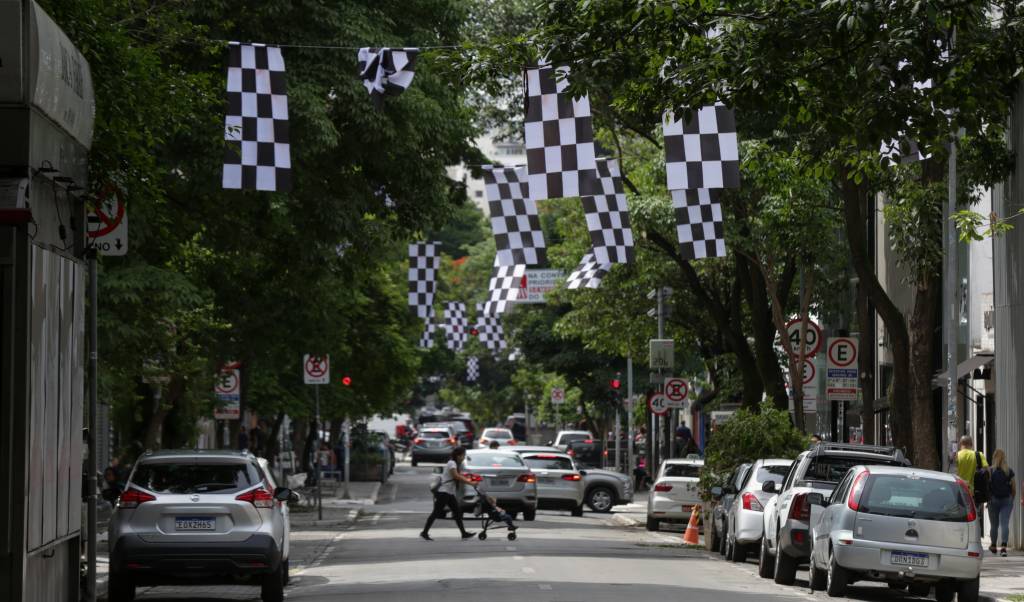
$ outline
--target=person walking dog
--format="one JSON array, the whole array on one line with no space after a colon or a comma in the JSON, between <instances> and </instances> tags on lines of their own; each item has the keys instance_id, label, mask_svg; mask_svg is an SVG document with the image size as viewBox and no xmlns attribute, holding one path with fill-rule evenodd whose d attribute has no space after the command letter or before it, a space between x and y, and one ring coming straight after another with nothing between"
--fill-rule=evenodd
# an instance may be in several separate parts
<instances>
[{"instance_id":1,"label":"person walking dog","mask_svg":"<svg viewBox=\"0 0 1024 602\"><path fill-rule=\"evenodd\" d=\"M452 451L451 458L447 463L442 474L441 479L434 493L433 509L420 535L424 540L432 541L429 532L435 520L444 516L446 510L450 510L464 540L472 537L476 534L466 530L463 523L461 510L457 496L457 484L473 485L473 481L461 473L461 469L466 453L465 447L458 446Z\"/></svg>"},{"instance_id":2,"label":"person walking dog","mask_svg":"<svg viewBox=\"0 0 1024 602\"><path fill-rule=\"evenodd\" d=\"M1008 464L1004 450L996 449L993 455L989 484L990 492L990 500L988 504L989 519L991 523L990 530L991 545L988 550L995 555L997 542L1001 542L1000 555L1005 557L1008 553L1006 549L1009 535L1009 521L1016 495L1015 474ZM1001 541L998 537L1001 531L1002 535Z\"/></svg>"}]
</instances>

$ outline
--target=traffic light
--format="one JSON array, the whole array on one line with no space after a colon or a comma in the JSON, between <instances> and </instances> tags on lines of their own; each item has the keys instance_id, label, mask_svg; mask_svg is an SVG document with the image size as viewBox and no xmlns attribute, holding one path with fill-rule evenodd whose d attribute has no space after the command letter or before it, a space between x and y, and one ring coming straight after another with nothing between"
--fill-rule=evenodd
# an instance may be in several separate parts
<instances>
[{"instance_id":1,"label":"traffic light","mask_svg":"<svg viewBox=\"0 0 1024 602\"><path fill-rule=\"evenodd\" d=\"M352 378L346 375L342 377L341 382L345 387L351 386L352 382Z\"/></svg>"},{"instance_id":2,"label":"traffic light","mask_svg":"<svg viewBox=\"0 0 1024 602\"><path fill-rule=\"evenodd\" d=\"M610 381L610 386L612 390L617 392L621 387L621 373L617 372L614 377Z\"/></svg>"}]
</instances>

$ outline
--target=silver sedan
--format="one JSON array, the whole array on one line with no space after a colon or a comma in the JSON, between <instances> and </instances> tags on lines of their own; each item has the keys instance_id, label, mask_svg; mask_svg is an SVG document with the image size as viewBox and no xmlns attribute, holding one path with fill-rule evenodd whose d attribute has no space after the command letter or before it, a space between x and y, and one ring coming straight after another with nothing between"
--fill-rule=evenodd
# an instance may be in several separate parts
<instances>
[{"instance_id":1,"label":"silver sedan","mask_svg":"<svg viewBox=\"0 0 1024 602\"><path fill-rule=\"evenodd\" d=\"M538 503L537 477L530 470L519 455L510 451L477 449L467 451L464 467L464 474L474 481L476 488L481 494L493 497L501 507L514 514L522 511L524 520L530 521L534 520ZM461 503L462 508L471 508L477 504L477 491L470 488L464 488Z\"/></svg>"}]
</instances>

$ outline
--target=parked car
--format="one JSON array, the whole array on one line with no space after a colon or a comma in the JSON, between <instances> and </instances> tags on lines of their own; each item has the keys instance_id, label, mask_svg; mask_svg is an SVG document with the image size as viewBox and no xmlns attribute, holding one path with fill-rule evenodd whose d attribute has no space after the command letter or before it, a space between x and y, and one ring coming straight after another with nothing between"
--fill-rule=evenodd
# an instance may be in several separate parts
<instances>
[{"instance_id":1,"label":"parked car","mask_svg":"<svg viewBox=\"0 0 1024 602\"><path fill-rule=\"evenodd\" d=\"M534 521L538 504L537 476L533 473L518 454L505 450L489 450L477 449L467 451L464 467L464 474L473 480L481 493L494 497L499 505L512 515L522 512L524 520ZM462 487L460 504L465 509L471 509L477 504L477 493L472 487Z\"/></svg>"},{"instance_id":2,"label":"parked car","mask_svg":"<svg viewBox=\"0 0 1024 602\"><path fill-rule=\"evenodd\" d=\"M712 509L710 530L711 548L724 556L726 552L725 544L726 540L726 515L751 465L750 463L743 463L738 466L728 477L724 486L720 488L712 488L712 495L716 502Z\"/></svg>"},{"instance_id":3,"label":"parked car","mask_svg":"<svg viewBox=\"0 0 1024 602\"><path fill-rule=\"evenodd\" d=\"M112 602L133 600L136 586L191 582L201 578L204 583L259 583L264 602L281 602L288 577L290 530L287 502L295 499L289 488L277 487L266 462L247 452L190 450L147 452L136 463L111 518L108 543L110 556L108 599Z\"/></svg>"},{"instance_id":4,"label":"parked car","mask_svg":"<svg viewBox=\"0 0 1024 602\"><path fill-rule=\"evenodd\" d=\"M627 475L613 471L601 469L587 468L582 476L585 490L584 502L592 511L604 513L610 512L614 506L632 503L634 494L632 479ZM511 449L519 454L532 453L560 453L558 449L551 446L517 446Z\"/></svg>"},{"instance_id":5,"label":"parked car","mask_svg":"<svg viewBox=\"0 0 1024 602\"><path fill-rule=\"evenodd\" d=\"M812 529L810 560L810 581L812 589L826 590L830 597L843 596L847 586L859 580L884 581L895 587L908 586L912 594L926 595L933 585L938 602L951 602L955 594L959 602L976 602L979 597L979 577L982 561L981 529L972 494L965 482L950 474L913 468L859 465L849 470L826 501L821 493L813 493L808 496L811 504L823 508Z\"/></svg>"},{"instance_id":6,"label":"parked car","mask_svg":"<svg viewBox=\"0 0 1024 602\"><path fill-rule=\"evenodd\" d=\"M563 452L567 450L569 442L574 441L589 440L594 441L594 436L588 431L574 431L564 430L558 432L555 440L548 444Z\"/></svg>"},{"instance_id":7,"label":"parked car","mask_svg":"<svg viewBox=\"0 0 1024 602\"><path fill-rule=\"evenodd\" d=\"M449 425L442 427L424 427L413 441L413 446L411 452L411 464L414 468L421 462L447 462L450 458L452 452L458 444L454 431Z\"/></svg>"},{"instance_id":8,"label":"parked car","mask_svg":"<svg viewBox=\"0 0 1024 602\"><path fill-rule=\"evenodd\" d=\"M763 514L765 506L776 494L763 491L763 484L769 480L780 481L785 478L793 464L793 460L781 459L761 459L756 461L744 475L740 484L736 489L736 497L726 515L725 558L736 562L744 562L749 552L757 549L763 534L764 519Z\"/></svg>"},{"instance_id":9,"label":"parked car","mask_svg":"<svg viewBox=\"0 0 1024 602\"><path fill-rule=\"evenodd\" d=\"M538 509L569 510L573 516L582 516L585 493L583 477L587 472L579 470L571 457L564 453L552 452L529 452L520 454L525 463L537 477Z\"/></svg>"},{"instance_id":10,"label":"parked car","mask_svg":"<svg viewBox=\"0 0 1024 602\"><path fill-rule=\"evenodd\" d=\"M509 446L516 445L518 442L514 437L510 429L504 428L486 428L482 433L478 443L479 448L488 448L492 442L497 442L499 446Z\"/></svg>"},{"instance_id":11,"label":"parked car","mask_svg":"<svg viewBox=\"0 0 1024 602\"><path fill-rule=\"evenodd\" d=\"M662 522L686 522L690 517L693 507L701 503L698 488L700 472L704 464L704 460L687 458L688 459L670 459L662 462L648 499L646 527L648 531L658 531Z\"/></svg>"},{"instance_id":12,"label":"parked car","mask_svg":"<svg viewBox=\"0 0 1024 602\"><path fill-rule=\"evenodd\" d=\"M773 479L766 481L761 488L765 493L779 493L766 504L763 514L763 535L759 558L759 574L764 578L773 577L777 584L791 585L794 581L797 568L808 561L810 550L810 526L820 508L810 505L809 494L830 495L840 480L853 465L868 464L903 466L906 461L901 451L891 447L827 443L820 443L813 448L800 454L795 461L781 486Z\"/></svg>"}]
</instances>

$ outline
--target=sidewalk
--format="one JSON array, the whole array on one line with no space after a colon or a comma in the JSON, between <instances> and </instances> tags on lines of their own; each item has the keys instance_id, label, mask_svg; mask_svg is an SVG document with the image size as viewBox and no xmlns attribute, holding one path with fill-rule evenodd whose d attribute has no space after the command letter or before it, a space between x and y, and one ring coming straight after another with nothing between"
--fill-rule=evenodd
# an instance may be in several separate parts
<instances>
[{"instance_id":1,"label":"sidewalk","mask_svg":"<svg viewBox=\"0 0 1024 602\"><path fill-rule=\"evenodd\" d=\"M355 520L363 508L376 504L383 483L377 482L354 481L349 484L349 499L343 499L343 486L339 486L334 497L324 497L322 501L324 520L317 520L318 513L315 498L312 505L292 506L290 513L290 522L293 527L308 527L325 526Z\"/></svg>"},{"instance_id":2,"label":"sidewalk","mask_svg":"<svg viewBox=\"0 0 1024 602\"><path fill-rule=\"evenodd\" d=\"M1004 558L990 553L986 549L984 553L981 577L981 588L983 597L1002 601L1009 600L1012 595L1022 596L1018 599L1024 600L1024 553L1014 551L1010 551L1008 556Z\"/></svg>"}]
</instances>

